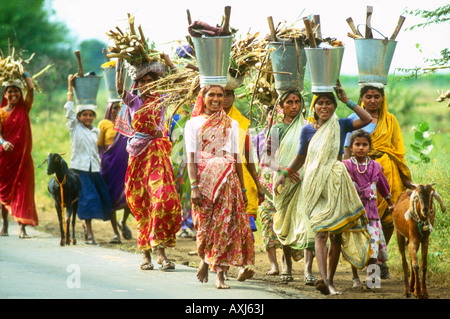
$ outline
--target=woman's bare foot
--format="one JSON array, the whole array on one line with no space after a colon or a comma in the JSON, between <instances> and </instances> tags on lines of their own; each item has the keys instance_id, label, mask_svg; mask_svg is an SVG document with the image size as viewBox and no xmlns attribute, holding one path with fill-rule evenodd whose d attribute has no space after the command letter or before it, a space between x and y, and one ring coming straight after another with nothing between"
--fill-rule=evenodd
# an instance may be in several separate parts
<instances>
[{"instance_id":1,"label":"woman's bare foot","mask_svg":"<svg viewBox=\"0 0 450 319\"><path fill-rule=\"evenodd\" d=\"M20 223L19 238L25 239L23 238L31 238L26 232L25 225L21 224Z\"/></svg>"},{"instance_id":2,"label":"woman's bare foot","mask_svg":"<svg viewBox=\"0 0 450 319\"><path fill-rule=\"evenodd\" d=\"M197 277L200 282L203 283L207 283L208 281L208 264L202 260L201 260L197 273Z\"/></svg>"},{"instance_id":3,"label":"woman's bare foot","mask_svg":"<svg viewBox=\"0 0 450 319\"><path fill-rule=\"evenodd\" d=\"M266 275L275 275L273 276L279 275L279 269L277 264L272 264L270 270L269 269L266 273Z\"/></svg>"},{"instance_id":4,"label":"woman's bare foot","mask_svg":"<svg viewBox=\"0 0 450 319\"><path fill-rule=\"evenodd\" d=\"M359 288L361 287L361 283L359 278L356 278L352 280L353 284L352 283L352 288L357 289L355 288Z\"/></svg>"},{"instance_id":5,"label":"woman's bare foot","mask_svg":"<svg viewBox=\"0 0 450 319\"><path fill-rule=\"evenodd\" d=\"M255 272L251 269L246 267L240 267L239 273L237 279L239 281L244 281L253 277L254 273Z\"/></svg>"},{"instance_id":6,"label":"woman's bare foot","mask_svg":"<svg viewBox=\"0 0 450 319\"><path fill-rule=\"evenodd\" d=\"M329 290L331 295L340 295L343 293L337 289L334 285L335 284L330 284L328 287Z\"/></svg>"},{"instance_id":7,"label":"woman's bare foot","mask_svg":"<svg viewBox=\"0 0 450 319\"><path fill-rule=\"evenodd\" d=\"M219 271L216 276L216 288L219 289L227 289L231 288L229 286L225 284L224 272L223 271Z\"/></svg>"},{"instance_id":8,"label":"woman's bare foot","mask_svg":"<svg viewBox=\"0 0 450 319\"><path fill-rule=\"evenodd\" d=\"M9 236L8 231L8 227L7 223L6 226L4 222L0 231L0 236Z\"/></svg>"}]
</instances>

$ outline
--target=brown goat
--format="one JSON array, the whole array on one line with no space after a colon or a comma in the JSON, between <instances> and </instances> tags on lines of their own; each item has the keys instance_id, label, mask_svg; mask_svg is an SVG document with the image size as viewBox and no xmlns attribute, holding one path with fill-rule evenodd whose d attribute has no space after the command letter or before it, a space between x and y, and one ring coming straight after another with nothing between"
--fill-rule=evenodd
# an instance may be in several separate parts
<instances>
[{"instance_id":1,"label":"brown goat","mask_svg":"<svg viewBox=\"0 0 450 319\"><path fill-rule=\"evenodd\" d=\"M426 284L427 258L429 240L429 236L434 225L435 213L434 197L439 202L442 212L446 210L440 197L437 192L433 187L434 183L426 185L417 185L414 191L408 190L402 193L399 197L393 212L393 218L396 231L398 245L402 258L402 263L404 274L404 280L405 284L404 291L406 297L410 297L411 291L419 299L428 299L428 294ZM411 260L411 266L410 281L408 284L408 266L405 254L405 247L409 240L409 252ZM421 258L422 282L419 281L419 264L417 254L421 244Z\"/></svg>"}]
</instances>

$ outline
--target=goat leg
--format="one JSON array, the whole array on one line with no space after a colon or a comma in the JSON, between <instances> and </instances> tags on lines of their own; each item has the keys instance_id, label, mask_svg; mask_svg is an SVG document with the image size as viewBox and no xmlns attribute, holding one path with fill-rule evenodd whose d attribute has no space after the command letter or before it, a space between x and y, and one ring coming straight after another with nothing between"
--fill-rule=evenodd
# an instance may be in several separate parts
<instances>
[{"instance_id":1,"label":"goat leg","mask_svg":"<svg viewBox=\"0 0 450 319\"><path fill-rule=\"evenodd\" d=\"M401 254L402 264L404 275L404 292L405 296L409 298L410 296L410 290L408 274L408 264L407 262L405 250L406 246L406 241L404 236L403 236L397 231L396 233L397 237L397 241L400 254Z\"/></svg>"},{"instance_id":2,"label":"goat leg","mask_svg":"<svg viewBox=\"0 0 450 319\"><path fill-rule=\"evenodd\" d=\"M65 241L67 246L71 245L70 244L70 214L68 211L67 214L65 224L67 232L66 231L65 237L66 235Z\"/></svg>"},{"instance_id":3,"label":"goat leg","mask_svg":"<svg viewBox=\"0 0 450 319\"><path fill-rule=\"evenodd\" d=\"M62 211L60 205L57 203L55 203L59 224L60 232L60 246L64 246L65 244L65 239L64 222L62 216Z\"/></svg>"},{"instance_id":4,"label":"goat leg","mask_svg":"<svg viewBox=\"0 0 450 319\"><path fill-rule=\"evenodd\" d=\"M76 245L76 241L75 228L77 214L78 206L78 199L76 199L72 204L72 213L71 211L72 218L72 244L75 245Z\"/></svg>"},{"instance_id":5,"label":"goat leg","mask_svg":"<svg viewBox=\"0 0 450 319\"><path fill-rule=\"evenodd\" d=\"M416 238L410 235L409 250L411 261L411 290L413 290L416 297L418 300L421 296L421 291L419 273L419 265L418 258L417 254L420 246L420 241Z\"/></svg>"},{"instance_id":6,"label":"goat leg","mask_svg":"<svg viewBox=\"0 0 450 319\"><path fill-rule=\"evenodd\" d=\"M428 294L426 284L427 261L428 248L429 240L429 236L425 236L427 238L422 241L421 252L421 258L422 278L421 288L422 290L422 294L421 298L424 299L428 299Z\"/></svg>"}]
</instances>

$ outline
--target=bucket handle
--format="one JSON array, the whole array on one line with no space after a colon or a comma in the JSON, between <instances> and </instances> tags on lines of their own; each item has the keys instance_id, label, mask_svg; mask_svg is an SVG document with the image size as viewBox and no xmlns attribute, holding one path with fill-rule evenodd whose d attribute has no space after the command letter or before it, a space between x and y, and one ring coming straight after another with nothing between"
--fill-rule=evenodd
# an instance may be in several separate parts
<instances>
[{"instance_id":1,"label":"bucket handle","mask_svg":"<svg viewBox=\"0 0 450 319\"><path fill-rule=\"evenodd\" d=\"M380 32L374 28L372 27L370 27L370 29L375 31L379 34L385 39L389 39L385 36ZM363 24L361 24L357 25L357 27L358 33L359 31L361 35L361 33L359 30L359 27L362 26L367 26Z\"/></svg>"}]
</instances>

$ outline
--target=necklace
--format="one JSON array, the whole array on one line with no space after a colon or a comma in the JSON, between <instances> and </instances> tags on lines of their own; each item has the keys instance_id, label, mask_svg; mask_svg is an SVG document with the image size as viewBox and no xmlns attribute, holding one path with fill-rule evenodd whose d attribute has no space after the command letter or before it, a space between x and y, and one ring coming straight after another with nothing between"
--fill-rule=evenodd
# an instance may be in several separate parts
<instances>
[{"instance_id":1,"label":"necklace","mask_svg":"<svg viewBox=\"0 0 450 319\"><path fill-rule=\"evenodd\" d=\"M360 165L358 161L353 156L357 169L357 171L361 174L365 174L363 173L367 172L369 164L369 159L370 158L366 157L365 163L361 164L364 165L365 165L365 169L362 171L360 170L359 165Z\"/></svg>"}]
</instances>

